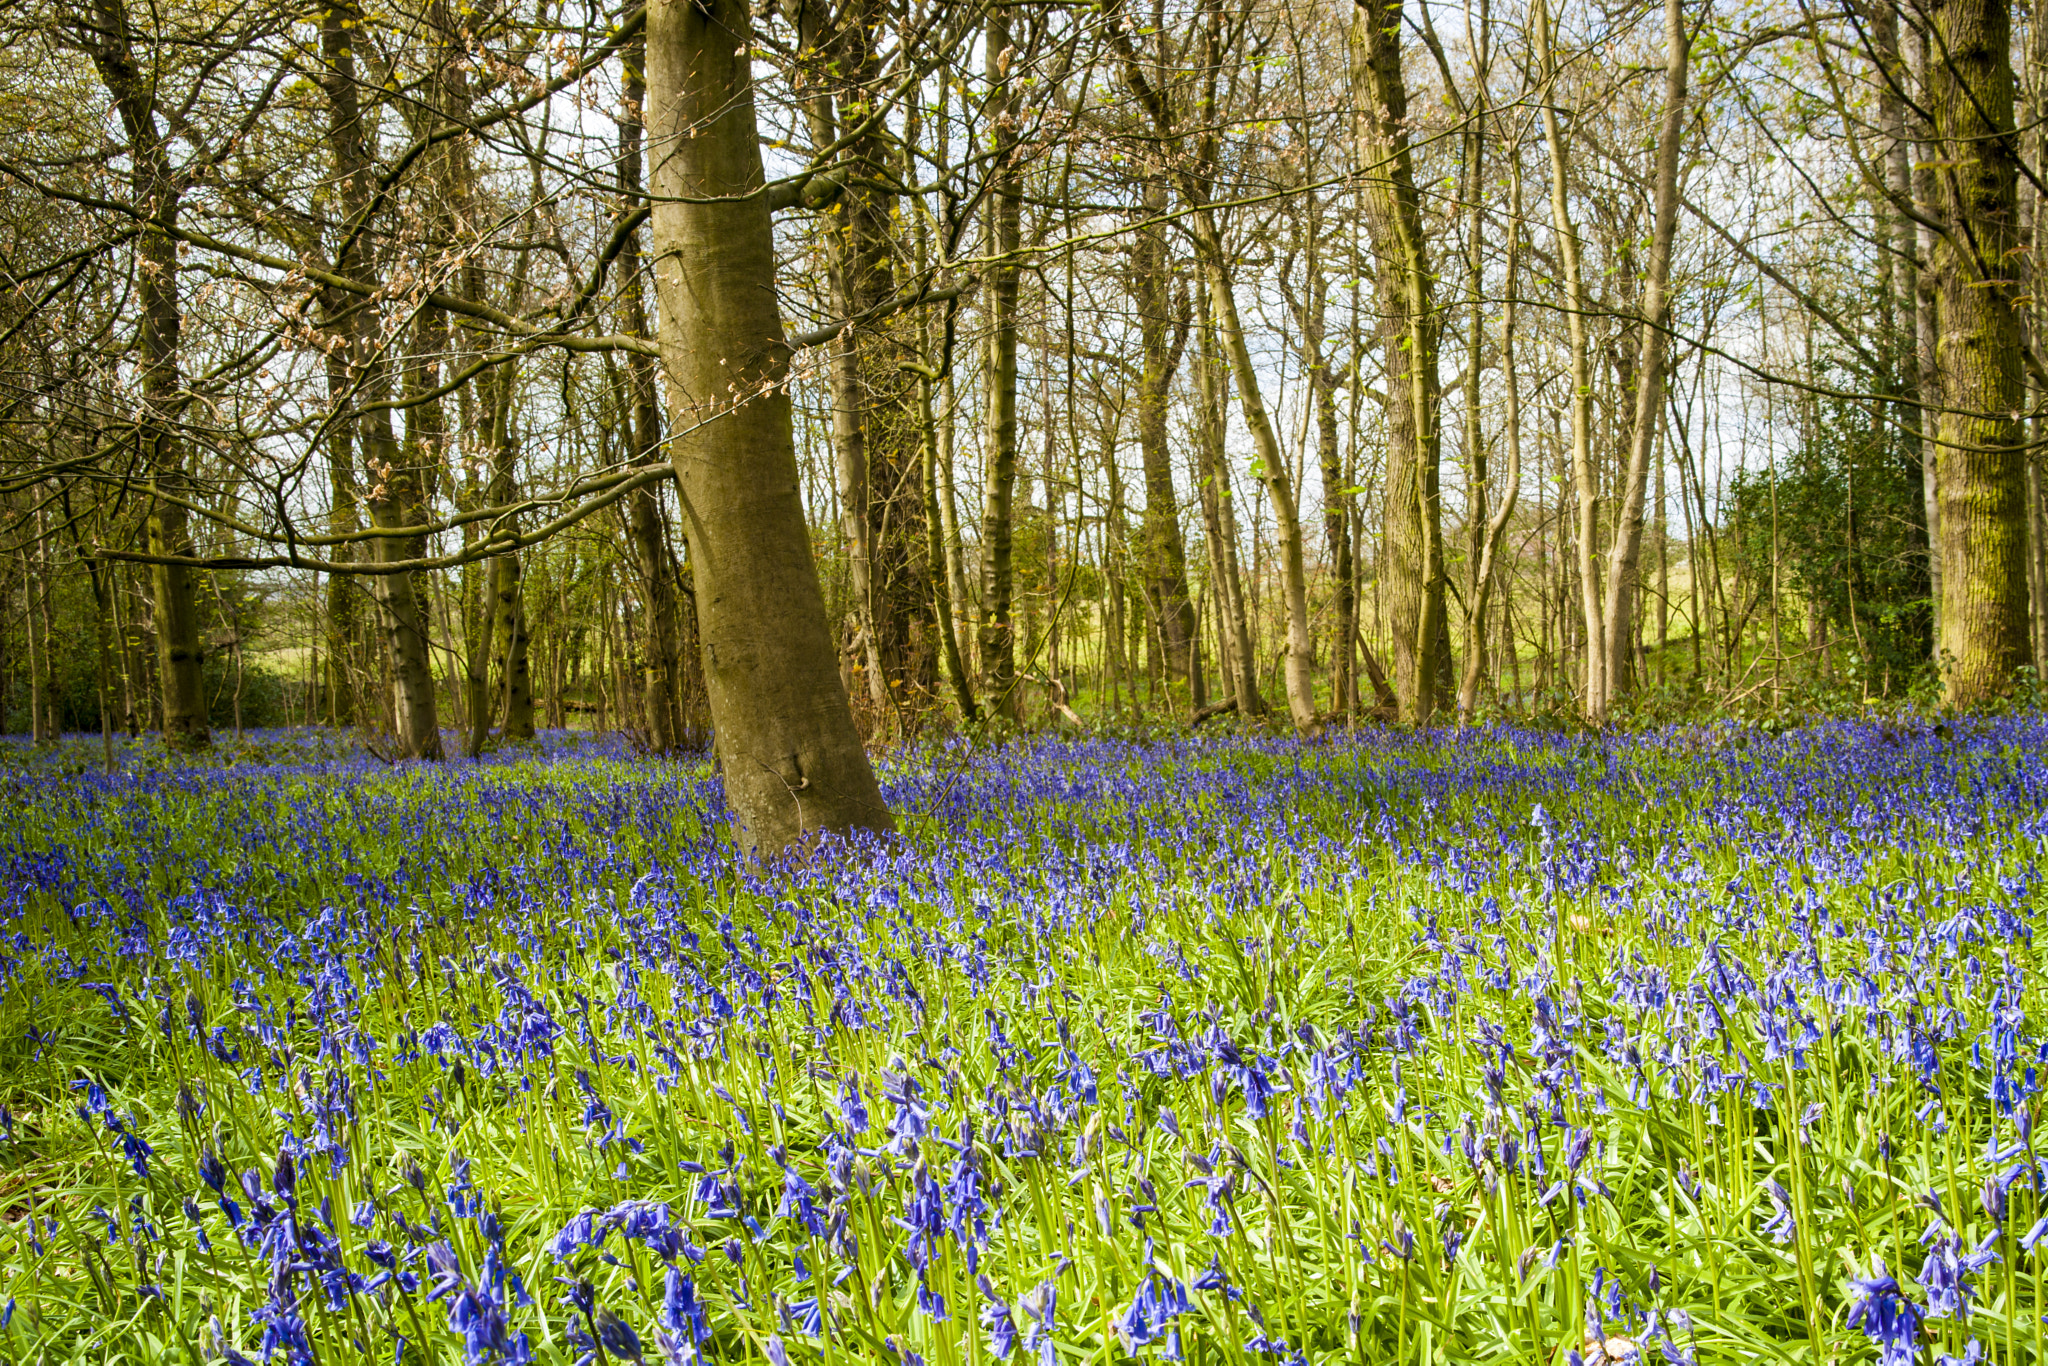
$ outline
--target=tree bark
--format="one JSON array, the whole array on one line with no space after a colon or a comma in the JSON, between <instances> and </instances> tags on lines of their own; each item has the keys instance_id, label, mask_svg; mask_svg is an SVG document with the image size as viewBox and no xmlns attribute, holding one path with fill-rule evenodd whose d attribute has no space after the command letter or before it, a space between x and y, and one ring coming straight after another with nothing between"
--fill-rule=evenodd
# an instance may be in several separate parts
<instances>
[{"instance_id":1,"label":"tree bark","mask_svg":"<svg viewBox=\"0 0 2048 1366\"><path fill-rule=\"evenodd\" d=\"M153 493L147 524L147 545L152 556L189 557L196 553L183 500L192 495L184 448L176 430L181 399L180 340L182 321L176 229L182 198L159 120L156 83L135 62L128 15L122 0L98 0L93 9L87 47L120 117L128 144L132 196L147 215L135 240L135 283L139 316L137 346L142 398L136 417L136 438L142 467L148 471ZM202 680L204 646L200 631L196 571L185 565L157 563L151 568L164 738L176 748L205 748L212 740Z\"/></svg>"},{"instance_id":2,"label":"tree bark","mask_svg":"<svg viewBox=\"0 0 2048 1366\"><path fill-rule=\"evenodd\" d=\"M1485 601L1482 591L1486 570L1489 517L1488 455L1482 421L1480 376L1483 359L1483 216L1480 197L1484 159L1485 72L1478 72L1476 100L1461 112L1469 122L1463 139L1462 194L1465 205L1465 291L1467 298L1466 350L1462 397L1463 441L1467 480L1465 630L1467 665L1457 691L1456 714L1459 725L1468 724L1487 657Z\"/></svg>"},{"instance_id":3,"label":"tree bark","mask_svg":"<svg viewBox=\"0 0 2048 1366\"><path fill-rule=\"evenodd\" d=\"M1292 479L1265 406L1236 303L1232 275L1222 239L1211 209L1204 204L1189 218L1203 262L1215 322L1233 370L1242 413L1253 440L1257 463L1255 474L1266 487L1279 543L1283 600L1287 632L1285 686L1291 719L1298 731L1311 731L1319 724L1312 678L1313 646L1306 596L1306 571L1301 528Z\"/></svg>"},{"instance_id":4,"label":"tree bark","mask_svg":"<svg viewBox=\"0 0 2048 1366\"><path fill-rule=\"evenodd\" d=\"M356 722L355 670L362 637L360 605L362 586L354 576L336 573L327 578L324 601L326 657L324 661L327 719L330 725L347 726ZM326 438L330 497L327 524L329 535L350 536L360 530L351 423L338 420L330 422ZM325 326L336 340L324 357L329 407L338 414L352 402L350 369L347 356L348 324L337 316L345 305L338 298L323 298L323 310L328 316ZM346 545L338 545L333 553L338 560L348 559L353 551Z\"/></svg>"},{"instance_id":5,"label":"tree bark","mask_svg":"<svg viewBox=\"0 0 2048 1366\"><path fill-rule=\"evenodd\" d=\"M997 259L988 270L985 469L983 505L981 596L978 641L983 694L993 712L1015 721L1020 719L1016 681L1012 547L1017 445L1017 310L1019 279L1014 256L1021 240L1021 179L1016 164L1015 107L1007 73L1014 56L1009 11L1000 7L990 10L984 41L990 90L987 115L991 130L991 192L987 218L989 254Z\"/></svg>"},{"instance_id":6,"label":"tree bark","mask_svg":"<svg viewBox=\"0 0 2048 1366\"><path fill-rule=\"evenodd\" d=\"M643 596L641 656L641 700L646 744L655 753L667 754L683 747L684 729L678 689L681 653L678 624L678 574L656 488L642 487L630 495L626 521ZM619 122L618 180L622 214L644 204L642 160L643 115L646 98L644 35L623 52L624 115ZM660 406L654 357L630 352L626 362L627 427L634 463L646 466L660 460ZM640 233L636 228L622 248L619 259L622 327L631 336L652 337L646 304Z\"/></svg>"},{"instance_id":7,"label":"tree bark","mask_svg":"<svg viewBox=\"0 0 2048 1366\"><path fill-rule=\"evenodd\" d=\"M1326 350L1329 287L1319 244L1326 220L1310 203L1303 224L1305 296L1296 304L1283 279L1282 290L1288 293L1300 333L1299 346L1316 430L1318 463L1323 492L1323 531L1329 559L1335 620L1330 658L1331 714L1348 717L1356 703L1355 661L1356 605L1353 555L1349 530L1350 493L1344 471L1336 396L1338 382Z\"/></svg>"},{"instance_id":8,"label":"tree bark","mask_svg":"<svg viewBox=\"0 0 2048 1366\"><path fill-rule=\"evenodd\" d=\"M1497 574L1498 551L1517 505L1521 475L1520 392L1516 350L1517 312L1516 302L1521 240L1522 198L1521 167L1517 148L1509 151L1510 182L1505 272L1501 366L1505 381L1505 408L1503 420L1508 450L1508 466L1499 500L1479 537L1468 612L1471 639L1458 695L1457 712L1461 724L1468 723L1474 711L1486 656L1484 629L1485 614ZM1505 611L1502 623L1503 646L1512 655L1516 648ZM1476 262L1478 233L1475 224L1473 256ZM1476 371L1477 355L1467 359Z\"/></svg>"},{"instance_id":9,"label":"tree bark","mask_svg":"<svg viewBox=\"0 0 2048 1366\"><path fill-rule=\"evenodd\" d=\"M1168 445L1167 420L1171 391L1189 326L1184 297L1176 308L1163 225L1154 224L1140 229L1131 247L1131 292L1139 324L1142 364L1136 400L1137 432L1145 483L1144 540L1144 578L1147 596L1158 623L1167 676L1170 682L1191 683L1194 671L1193 648L1197 622L1187 580L1186 555ZM1148 218L1161 216L1169 204L1166 185L1155 178L1144 186L1143 211Z\"/></svg>"},{"instance_id":10,"label":"tree bark","mask_svg":"<svg viewBox=\"0 0 2048 1366\"><path fill-rule=\"evenodd\" d=\"M1916 245L1915 300L1916 366L1920 383L1921 482L1932 614L1930 658L1940 664L1944 588L1940 501L1938 487L1943 372L1937 350L1940 330L1936 252L1939 234L1931 220L1912 225ZM1935 165L1940 156L1933 128L1919 114L1913 115L1914 143L1910 176L1912 200L1923 216L1937 221L1942 211ZM1924 108L1931 88L1929 45L1925 33L1916 27L1913 44L1913 63Z\"/></svg>"},{"instance_id":11,"label":"tree bark","mask_svg":"<svg viewBox=\"0 0 2048 1366\"><path fill-rule=\"evenodd\" d=\"M832 423L842 521L855 611L860 623L871 724L902 733L935 696L937 656L932 621L920 415L913 377L898 362L915 348L913 320L894 315L847 325L831 343ZM887 16L878 0L854 0L829 16L821 4L805 4L797 13L805 58L806 107L814 143L823 148L846 136L842 157L856 168L823 216L832 305L836 316L853 319L878 311L894 296L898 196L886 187L900 175L886 130L861 131L883 80L881 53Z\"/></svg>"},{"instance_id":12,"label":"tree bark","mask_svg":"<svg viewBox=\"0 0 2048 1366\"><path fill-rule=\"evenodd\" d=\"M775 303L775 253L752 95L750 12L741 0L652 0L647 17L650 158L656 276L672 419L671 453L688 529L705 673L718 757L743 846L760 856L776 853L824 832L894 829L842 689L801 495L786 385L790 354Z\"/></svg>"},{"instance_id":13,"label":"tree bark","mask_svg":"<svg viewBox=\"0 0 2048 1366\"><path fill-rule=\"evenodd\" d=\"M2014 302L2020 236L2017 204L2018 156L2008 0L1944 0L1930 9L1939 55L1931 64L1928 93L1941 157L1937 173L1946 230L1937 241L1933 262L1939 283L1937 360L1942 384L1938 479L1943 595L1940 644L1946 665L1944 696L1952 706L1975 706L2010 690L2015 671L2029 659L2026 582L2025 429L2021 416L2027 405L2020 320Z\"/></svg>"},{"instance_id":14,"label":"tree bark","mask_svg":"<svg viewBox=\"0 0 2048 1366\"><path fill-rule=\"evenodd\" d=\"M1399 719L1408 725L1425 723L1435 708L1446 598L1441 525L1438 349L1441 323L1431 296L1431 273L1415 181L1399 36L1402 0L1361 0L1355 11L1352 35L1352 84L1359 107L1359 153L1381 319L1380 337L1386 373L1387 448L1383 578L1392 637Z\"/></svg>"},{"instance_id":15,"label":"tree bark","mask_svg":"<svg viewBox=\"0 0 2048 1366\"><path fill-rule=\"evenodd\" d=\"M1670 271L1678 213L1681 140L1684 129L1690 44L1680 0L1664 0L1667 58L1664 106L1655 161L1654 222L1643 294L1630 447L1620 509L1610 547L1604 614L1605 631L1603 676L1608 685L1593 710L1589 694L1589 719L1602 723L1630 672L1630 659L1636 636L1636 586L1643 533L1649 467L1663 415L1665 367L1669 353Z\"/></svg>"},{"instance_id":16,"label":"tree bark","mask_svg":"<svg viewBox=\"0 0 2048 1366\"><path fill-rule=\"evenodd\" d=\"M419 524L424 516L420 469L410 464L394 433L387 400L392 380L375 309L357 303L348 309L348 391L362 410L359 417L335 416L336 424L350 427L365 466L364 501L374 527L393 528ZM362 21L356 6L333 5L323 20L323 82L327 99L327 139L339 188L345 237L335 258L336 273L365 284L375 283L367 247L368 227L359 221L371 199L373 179L360 109L352 37ZM392 685L391 719L400 752L409 757L437 760L443 757L423 606L414 574L383 572L372 579ZM422 536L379 536L373 541L372 557L388 564L418 557L424 549Z\"/></svg>"},{"instance_id":17,"label":"tree bark","mask_svg":"<svg viewBox=\"0 0 2048 1366\"><path fill-rule=\"evenodd\" d=\"M1207 532L1206 540L1220 626L1218 634L1220 663L1227 691L1241 716L1263 716L1268 708L1258 689L1243 586L1237 554L1238 534L1231 491L1224 465L1223 439L1229 377L1222 358L1205 293L1198 315L1196 449L1198 464L1197 476Z\"/></svg>"},{"instance_id":18,"label":"tree bark","mask_svg":"<svg viewBox=\"0 0 2048 1366\"><path fill-rule=\"evenodd\" d=\"M1587 322L1588 306L1577 233L1569 212L1568 153L1553 101L1548 97L1558 70L1552 47L1552 23L1547 4L1539 0L1535 24L1539 66L1546 82L1543 121L1550 162L1552 227L1564 279L1569 342L1570 404L1572 434L1571 471L1577 502L1575 558L1579 584L1584 650L1582 713L1597 724L1606 717L1608 692L1602 594L1596 548L1599 531L1599 493L1592 447L1592 380Z\"/></svg>"}]
</instances>

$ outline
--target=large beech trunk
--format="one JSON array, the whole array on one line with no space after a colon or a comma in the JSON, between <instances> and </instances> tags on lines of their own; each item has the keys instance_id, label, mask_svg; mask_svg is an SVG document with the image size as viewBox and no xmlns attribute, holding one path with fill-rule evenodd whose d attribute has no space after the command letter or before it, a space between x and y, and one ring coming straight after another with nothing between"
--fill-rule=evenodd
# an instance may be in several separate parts
<instances>
[{"instance_id":1,"label":"large beech trunk","mask_svg":"<svg viewBox=\"0 0 2048 1366\"><path fill-rule=\"evenodd\" d=\"M2022 251L2017 202L2018 165L2008 0L1949 0L1930 11L1937 40L1929 74L1929 93L1941 157L1935 170L1947 232L1937 239L1933 263L1938 281L1940 412L1937 477L1942 578L1939 649L1945 663L1945 697L1954 706L1971 706L2006 692L2029 655L2026 572L2025 427L2021 415L2028 407L2012 264Z\"/></svg>"},{"instance_id":2,"label":"large beech trunk","mask_svg":"<svg viewBox=\"0 0 2048 1366\"><path fill-rule=\"evenodd\" d=\"M769 855L822 832L893 829L843 690L801 497L786 383L790 354L775 302L775 259L751 84L750 13L739 0L653 0L647 17L649 151L657 289L672 422L671 452L686 522L716 750L743 845Z\"/></svg>"}]
</instances>

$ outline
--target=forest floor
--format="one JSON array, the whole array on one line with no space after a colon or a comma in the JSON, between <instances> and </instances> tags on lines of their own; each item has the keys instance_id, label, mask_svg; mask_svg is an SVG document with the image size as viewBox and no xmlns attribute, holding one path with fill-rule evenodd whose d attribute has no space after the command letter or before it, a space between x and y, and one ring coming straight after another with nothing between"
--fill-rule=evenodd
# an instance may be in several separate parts
<instances>
[{"instance_id":1,"label":"forest floor","mask_svg":"<svg viewBox=\"0 0 2048 1366\"><path fill-rule=\"evenodd\" d=\"M2042 1361L2048 1173L2031 1138L2044 1042L2035 946L2048 822L2048 716L1864 719L1771 733L1726 724L1605 737L1497 727L1453 732L932 746L883 762L902 834L760 868L737 856L708 764L638 758L611 739L562 735L473 764L388 766L321 732L275 732L205 765L133 748L105 775L96 738L0 762L0 1354L20 1361L741 1361L976 1366L996 1360L1415 1361Z\"/></svg>"}]
</instances>

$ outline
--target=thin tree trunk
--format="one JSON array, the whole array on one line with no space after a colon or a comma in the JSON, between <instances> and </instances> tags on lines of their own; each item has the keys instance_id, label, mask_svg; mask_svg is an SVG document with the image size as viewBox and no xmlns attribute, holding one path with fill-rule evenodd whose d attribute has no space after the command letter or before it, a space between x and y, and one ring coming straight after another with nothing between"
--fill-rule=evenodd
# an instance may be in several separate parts
<instances>
[{"instance_id":1,"label":"thin tree trunk","mask_svg":"<svg viewBox=\"0 0 2048 1366\"><path fill-rule=\"evenodd\" d=\"M678 691L681 656L678 616L678 573L656 487L644 486L629 496L627 526L643 593L641 705L646 743L655 753L668 754L682 747L684 730ZM642 163L643 117L646 98L644 37L627 45L623 63L624 116L619 121L618 183L623 207L630 209L644 203ZM628 433L635 465L652 465L660 460L661 418L655 357L629 352L626 365ZM622 325L630 336L651 337L639 230L634 231L619 253Z\"/></svg>"},{"instance_id":2,"label":"thin tree trunk","mask_svg":"<svg viewBox=\"0 0 2048 1366\"><path fill-rule=\"evenodd\" d=\"M1331 567L1334 625L1331 656L1331 713L1348 718L1355 704L1356 688L1352 670L1355 658L1356 610L1353 557L1348 518L1350 494L1345 476L1335 395L1338 386L1326 350L1328 285L1317 241L1320 234L1320 219L1310 218L1306 256L1306 296L1298 313L1301 335L1300 348L1316 427L1319 470L1323 491L1324 536Z\"/></svg>"},{"instance_id":3,"label":"thin tree trunk","mask_svg":"<svg viewBox=\"0 0 2048 1366\"><path fill-rule=\"evenodd\" d=\"M155 496L149 506L147 544L151 555L176 559L196 554L183 501L192 495L185 452L175 426L184 388L180 370L181 309L178 247L173 235L180 210L180 192L159 120L154 79L137 66L128 15L123 0L94 0L88 44L93 61L115 105L126 137L133 200L147 215L135 240L138 325L137 347L142 396L136 424L137 444ZM202 680L204 646L200 635L196 571L184 564L155 563L151 569L164 737L173 747L202 748L210 744L210 727Z\"/></svg>"},{"instance_id":4,"label":"thin tree trunk","mask_svg":"<svg viewBox=\"0 0 2048 1366\"><path fill-rule=\"evenodd\" d=\"M930 579L933 613L945 670L963 721L972 724L981 719L963 646L961 621L967 600L953 479L953 431L957 414L953 370L956 351L957 305L951 303L927 316L923 336L923 361L918 373L918 428L924 498L925 566ZM931 157L944 175L947 171L946 130L949 126L951 86L941 83L936 121L939 132L935 147L917 148L922 121L913 121L904 139L921 155ZM918 279L926 278L931 259L935 226L928 215L918 216L913 242Z\"/></svg>"},{"instance_id":5,"label":"thin tree trunk","mask_svg":"<svg viewBox=\"0 0 2048 1366\"><path fill-rule=\"evenodd\" d=\"M1168 680L1189 683L1194 671L1192 648L1196 619L1188 588L1185 552L1168 443L1167 418L1173 381L1189 328L1185 295L1176 298L1171 282L1164 226L1155 224L1140 230L1131 248L1131 290L1139 321L1142 361L1137 398L1137 431L1145 482L1144 569L1147 597L1158 620ZM1143 207L1148 219L1163 215L1169 203L1165 184L1155 179L1145 185Z\"/></svg>"},{"instance_id":6,"label":"thin tree trunk","mask_svg":"<svg viewBox=\"0 0 2048 1366\"><path fill-rule=\"evenodd\" d=\"M1286 635L1285 685L1291 720L1298 731L1311 731L1319 724L1313 686L1313 644L1307 604L1305 560L1294 487L1263 399L1238 311L1224 245L1212 214L1203 206L1190 219L1206 273L1214 320L1229 358L1244 420L1251 433L1257 460L1256 474L1266 487L1278 537Z\"/></svg>"},{"instance_id":7,"label":"thin tree trunk","mask_svg":"<svg viewBox=\"0 0 2048 1366\"><path fill-rule=\"evenodd\" d=\"M1663 415L1664 370L1668 355L1667 326L1670 313L1670 270L1679 206L1680 144L1684 128L1690 44L1680 0L1665 0L1666 73L1664 107L1655 159L1654 222L1642 302L1633 421L1620 509L1612 535L1606 583L1603 693L1589 696L1588 718L1599 724L1629 677L1630 653L1637 637L1636 597L1649 467Z\"/></svg>"},{"instance_id":8,"label":"thin tree trunk","mask_svg":"<svg viewBox=\"0 0 2048 1366\"><path fill-rule=\"evenodd\" d=\"M1508 450L1508 467L1497 506L1487 521L1477 547L1478 568L1474 574L1469 615L1474 625L1457 703L1460 724L1468 723L1476 706L1479 683L1485 665L1484 614L1496 577L1499 548L1516 507L1521 477L1520 389L1517 362L1517 287L1521 238L1522 190L1519 148L1510 148L1508 152L1510 183L1505 271L1501 366L1505 377L1505 408L1503 419ZM1474 330L1478 327L1477 308L1478 227L1475 214L1473 241ZM1503 647L1513 656L1515 649L1505 610L1502 623ZM1477 372L1476 341L1467 363ZM1475 419L1468 440L1477 438ZM1468 391L1468 403L1477 397Z\"/></svg>"},{"instance_id":9,"label":"thin tree trunk","mask_svg":"<svg viewBox=\"0 0 2048 1366\"><path fill-rule=\"evenodd\" d=\"M390 378L375 311L359 304L348 309L347 392L366 409L354 423L355 444L371 477L364 499L373 525L385 530L419 524L424 514L420 470L410 465L393 432L388 405ZM323 83L327 97L327 136L348 235L334 265L337 273L367 284L374 283L362 224L374 187L360 109L352 39L362 20L354 5L337 5L323 16ZM385 641L385 659L392 680L391 717L401 754L437 761L443 756L424 615L415 575L401 571L374 574L371 584ZM392 564L421 556L423 537L386 535L374 538L372 558Z\"/></svg>"},{"instance_id":10,"label":"thin tree trunk","mask_svg":"<svg viewBox=\"0 0 2048 1366\"><path fill-rule=\"evenodd\" d=\"M325 590L324 614L326 657L325 681L328 723L341 726L352 725L358 717L351 668L361 641L360 586L349 574L329 574ZM338 420L329 423L326 440L330 502L327 518L328 534L348 537L360 530L351 423ZM348 326L330 320L323 325L339 343L327 349L324 359L329 404L337 413L352 403L350 372L346 350ZM323 295L323 311L331 313L345 306L339 299ZM333 559L347 561L354 549L345 543L335 546Z\"/></svg>"},{"instance_id":11,"label":"thin tree trunk","mask_svg":"<svg viewBox=\"0 0 2048 1366\"><path fill-rule=\"evenodd\" d=\"M996 259L987 274L987 322L985 474L983 505L981 596L978 641L983 692L992 711L1013 721L1021 720L1016 685L1012 545L1017 446L1017 332L1018 268L1013 258L1020 242L1022 198L1014 124L1014 98L1007 73L1014 56L1008 8L991 9L984 37L989 95L986 117L991 130L991 193L987 215L989 252Z\"/></svg>"},{"instance_id":12,"label":"thin tree trunk","mask_svg":"<svg viewBox=\"0 0 2048 1366\"><path fill-rule=\"evenodd\" d=\"M941 440L941 433L950 427L954 416L949 402L942 418L934 413L934 386L928 377L920 387L920 411L926 469L924 483L929 504L925 521L928 540L928 562L939 570L932 575L935 620L939 629L946 672L963 720L971 724L979 720L979 711L960 643L952 591L954 584L952 563L957 553L945 544L947 518L943 517L942 497L950 499L951 476L941 463L950 463L950 442ZM950 321L943 349L951 353Z\"/></svg>"},{"instance_id":13,"label":"thin tree trunk","mask_svg":"<svg viewBox=\"0 0 2048 1366\"><path fill-rule=\"evenodd\" d=\"M1945 401L1943 368L1938 354L1940 330L1938 290L1937 232L1931 221L1914 224L1919 267L1915 273L1916 354L1921 404L1921 478L1932 613L1930 636L1931 657L1939 664L1943 638L1944 564L1939 486L1941 406ZM1913 202L1924 217L1938 219L1942 209L1935 165L1940 156L1934 131L1922 118L1914 118L1916 139L1911 176ZM1918 90L1932 91L1928 40L1915 26L1913 49ZM1924 107L1929 96L1923 92L1921 100Z\"/></svg>"},{"instance_id":14,"label":"thin tree trunk","mask_svg":"<svg viewBox=\"0 0 2048 1366\"><path fill-rule=\"evenodd\" d=\"M1486 547L1490 537L1488 461L1482 421L1480 373L1483 360L1483 215L1480 198L1484 157L1485 72L1479 72L1477 100L1463 114L1469 122L1463 141L1462 187L1466 221L1465 257L1467 314L1465 371L1463 386L1463 439L1468 485L1466 524L1467 582L1465 606L1466 666L1457 693L1457 721L1462 726L1469 723L1487 661L1486 609L1491 566Z\"/></svg>"},{"instance_id":15,"label":"thin tree trunk","mask_svg":"<svg viewBox=\"0 0 2048 1366\"><path fill-rule=\"evenodd\" d=\"M1599 497L1592 445L1592 380L1587 323L1588 306L1577 233L1569 214L1568 152L1550 93L1559 66L1551 50L1552 22L1545 0L1539 0L1535 22L1538 62L1546 80L1543 121L1551 168L1551 212L1558 257L1563 268L1570 357L1572 447L1571 466L1577 504L1576 562L1579 582L1584 643L1583 715L1598 724L1607 716L1608 687L1602 595L1596 549L1599 532Z\"/></svg>"},{"instance_id":16,"label":"thin tree trunk","mask_svg":"<svg viewBox=\"0 0 2048 1366\"><path fill-rule=\"evenodd\" d=\"M1902 55L1899 8L1889 2L1871 5L1873 44L1880 69L1878 87L1879 126L1883 136L1886 201L1882 208L1888 267L1883 273L1888 288L1883 311L1889 325L1885 351L1898 376L1895 418L1919 471L1923 494L1919 525L1907 529L1924 563L1933 566L1927 552L1934 510L1930 497L1934 423L1922 400L1930 391L1932 375L1922 362L1921 295L1924 257L1914 216L1905 210L1909 204L1923 214L1932 209L1916 191L1915 147L1904 98L1915 77Z\"/></svg>"},{"instance_id":17,"label":"thin tree trunk","mask_svg":"<svg viewBox=\"0 0 2048 1366\"><path fill-rule=\"evenodd\" d=\"M40 748L51 740L46 730L47 713L44 703L45 658L48 650L47 630L38 632L38 624L42 617L39 607L42 594L41 575L36 563L42 552L39 538L33 558L27 549L20 554L24 587L30 734L31 744Z\"/></svg>"},{"instance_id":18,"label":"thin tree trunk","mask_svg":"<svg viewBox=\"0 0 2048 1366\"><path fill-rule=\"evenodd\" d=\"M1223 427L1229 381L1210 317L1208 297L1204 294L1198 318L1199 342L1196 357L1198 482L1203 505L1212 578L1216 591L1219 649L1226 690L1241 716L1264 715L1267 709L1256 683L1256 669L1237 554L1238 534L1229 484L1223 463Z\"/></svg>"}]
</instances>

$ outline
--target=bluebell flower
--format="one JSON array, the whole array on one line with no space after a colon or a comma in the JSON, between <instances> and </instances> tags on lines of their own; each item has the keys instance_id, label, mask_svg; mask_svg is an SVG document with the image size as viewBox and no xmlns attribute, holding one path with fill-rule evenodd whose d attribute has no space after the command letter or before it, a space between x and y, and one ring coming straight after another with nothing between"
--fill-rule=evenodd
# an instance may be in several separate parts
<instances>
[{"instance_id":1,"label":"bluebell flower","mask_svg":"<svg viewBox=\"0 0 2048 1366\"><path fill-rule=\"evenodd\" d=\"M981 1321L990 1333L991 1348L998 1360L1006 1360L1016 1348L1018 1332L1009 1306L996 1294L990 1280L984 1275L979 1275L974 1279L985 1300L981 1313Z\"/></svg>"},{"instance_id":2,"label":"bluebell flower","mask_svg":"<svg viewBox=\"0 0 2048 1366\"><path fill-rule=\"evenodd\" d=\"M703 1344L710 1336L707 1307L698 1295L692 1277L675 1265L670 1265L666 1270L661 1316L662 1325L673 1333L684 1336L692 1346Z\"/></svg>"},{"instance_id":3,"label":"bluebell flower","mask_svg":"<svg viewBox=\"0 0 2048 1366\"><path fill-rule=\"evenodd\" d=\"M627 1322L608 1307L600 1306L593 1316L593 1325L597 1341L610 1356L618 1360L636 1362L641 1361L643 1349L638 1335Z\"/></svg>"},{"instance_id":4,"label":"bluebell flower","mask_svg":"<svg viewBox=\"0 0 2048 1366\"><path fill-rule=\"evenodd\" d=\"M1781 1184L1772 1179L1766 1179L1761 1185L1774 1206L1774 1213L1765 1220L1761 1230L1781 1245L1789 1243L1796 1237L1797 1227L1790 1201L1790 1195Z\"/></svg>"},{"instance_id":5,"label":"bluebell flower","mask_svg":"<svg viewBox=\"0 0 2048 1366\"><path fill-rule=\"evenodd\" d=\"M1851 1286L1854 1297L1848 1318L1849 1324L1861 1330L1878 1348L1882 1366L1912 1366L1917 1356L1919 1329L1926 1312L1907 1298L1881 1258L1874 1257L1872 1276L1852 1279Z\"/></svg>"},{"instance_id":6,"label":"bluebell flower","mask_svg":"<svg viewBox=\"0 0 2048 1366\"><path fill-rule=\"evenodd\" d=\"M837 1094L837 1107L849 1133L856 1136L866 1132L870 1124L870 1117L860 1092L857 1079L849 1074L841 1081Z\"/></svg>"},{"instance_id":7,"label":"bluebell flower","mask_svg":"<svg viewBox=\"0 0 2048 1366\"><path fill-rule=\"evenodd\" d=\"M1961 1239L1952 1233L1936 1238L1930 1246L1919 1280L1927 1295L1926 1317L1967 1319L1974 1290L1968 1278L1997 1260L1996 1243L2001 1233L1996 1229L1973 1250L1964 1253Z\"/></svg>"}]
</instances>

